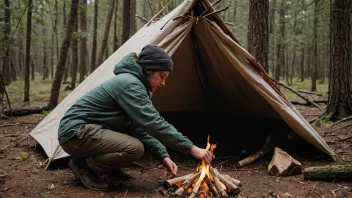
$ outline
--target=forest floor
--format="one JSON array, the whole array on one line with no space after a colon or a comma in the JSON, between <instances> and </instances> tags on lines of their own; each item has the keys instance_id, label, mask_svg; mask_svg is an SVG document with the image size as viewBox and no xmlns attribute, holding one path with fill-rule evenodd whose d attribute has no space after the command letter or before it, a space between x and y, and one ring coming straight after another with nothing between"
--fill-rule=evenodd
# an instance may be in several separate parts
<instances>
[{"instance_id":1,"label":"forest floor","mask_svg":"<svg viewBox=\"0 0 352 198\"><path fill-rule=\"evenodd\" d=\"M67 168L67 159L62 160L58 160L51 165L49 170L45 171L41 165L47 158L46 154L36 143L34 139L29 138L16 147L11 146L3 150L0 154L0 186L0 197L122 197L165 197L162 193L162 183L166 178L165 171L156 160L153 159L147 154L137 162L149 168L144 168L136 166L127 167L125 170L133 176L132 180L118 182L116 186L110 191L106 192L97 192L85 189L74 177L73 173ZM243 185L241 189L240 197L285 197L320 197L352 197L352 182L344 182L308 181L303 179L303 174L285 177L277 177L268 175L267 166L271 160L271 156L267 156L252 164L242 169L234 169L235 161L230 158L223 158L220 157L213 160L212 165L219 168L224 172L242 181ZM329 126L314 126L321 135L333 150L336 154L337 161L333 162L326 159L309 158L297 156L296 159L301 162L303 167L351 163L352 159L352 138L346 139L352 135L351 127L346 127L340 130L325 134ZM22 117L17 117L13 121L7 120L0 120L0 147L2 148L26 136L45 116L44 114L35 114ZM187 158L174 154L172 155L179 167L178 175L181 176L195 171L199 161ZM310 119L320 112L318 109L304 106L296 106L297 108L306 119ZM333 127L334 129L350 124L350 122L345 122Z\"/></svg>"},{"instance_id":2,"label":"forest floor","mask_svg":"<svg viewBox=\"0 0 352 198\"><path fill-rule=\"evenodd\" d=\"M130 180L118 182L113 189L107 192L98 192L85 189L75 178L73 174L67 166L68 158L54 161L46 172L42 164L47 158L46 154L33 138L28 138L16 147L12 145L24 138L46 115L41 113L31 115L4 120L0 120L0 148L8 147L0 151L0 198L15 197L131 197L164 197L162 183L167 178L165 174L166 170L147 153L137 162L147 168L133 165L124 169L134 177ZM272 156L265 156L254 163L241 169L235 169L234 165L236 161L235 157L227 157L217 154L211 165L220 169L234 178L241 180L243 184L239 197L317 197L321 198L334 197L352 197L352 182L346 182L310 181L304 180L303 174L285 177L269 176L267 168ZM352 126L348 126L352 121L346 121L335 126L329 131L331 123L318 126L313 126L333 150L336 155L336 162L313 156L308 157L288 153L302 163L303 168L314 166L344 164L352 164ZM194 172L200 161L171 152L172 157L179 167L178 176ZM43 85L39 83L33 86L33 101L38 101L28 105L40 105L40 101L46 101L50 92L50 83ZM316 108L306 106L296 105L297 110L308 120L320 115L321 111ZM22 89L15 85L8 88L15 106L21 106ZM317 88L326 93L326 83L322 88ZM289 98L294 98L291 93L284 91ZM305 89L310 89L305 85L298 85ZM68 92L62 94L61 100Z\"/></svg>"}]
</instances>

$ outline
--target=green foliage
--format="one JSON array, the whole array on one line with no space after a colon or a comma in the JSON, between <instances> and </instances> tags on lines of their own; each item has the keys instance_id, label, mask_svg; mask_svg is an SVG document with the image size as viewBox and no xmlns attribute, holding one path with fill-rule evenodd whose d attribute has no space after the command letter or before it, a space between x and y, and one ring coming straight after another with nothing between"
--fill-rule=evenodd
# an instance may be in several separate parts
<instances>
[{"instance_id":1,"label":"green foliage","mask_svg":"<svg viewBox=\"0 0 352 198\"><path fill-rule=\"evenodd\" d=\"M28 152L21 152L20 158L22 162L23 162L27 160L29 155Z\"/></svg>"}]
</instances>

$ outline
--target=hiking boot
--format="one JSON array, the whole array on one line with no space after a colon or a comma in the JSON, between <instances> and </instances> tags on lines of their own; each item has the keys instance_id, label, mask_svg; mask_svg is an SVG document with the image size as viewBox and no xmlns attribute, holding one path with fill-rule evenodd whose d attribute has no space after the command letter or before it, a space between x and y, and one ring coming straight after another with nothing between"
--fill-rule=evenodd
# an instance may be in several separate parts
<instances>
[{"instance_id":1,"label":"hiking boot","mask_svg":"<svg viewBox=\"0 0 352 198\"><path fill-rule=\"evenodd\" d=\"M118 168L118 169L113 170L109 175L109 177L116 179L123 180L128 180L132 179L132 176L121 169Z\"/></svg>"},{"instance_id":2,"label":"hiking boot","mask_svg":"<svg viewBox=\"0 0 352 198\"><path fill-rule=\"evenodd\" d=\"M105 183L99 180L98 176L88 168L88 166L83 167L79 167L77 158L72 157L69 162L68 165L75 175L87 189L89 189L97 191L104 191L108 190L108 185Z\"/></svg>"}]
</instances>

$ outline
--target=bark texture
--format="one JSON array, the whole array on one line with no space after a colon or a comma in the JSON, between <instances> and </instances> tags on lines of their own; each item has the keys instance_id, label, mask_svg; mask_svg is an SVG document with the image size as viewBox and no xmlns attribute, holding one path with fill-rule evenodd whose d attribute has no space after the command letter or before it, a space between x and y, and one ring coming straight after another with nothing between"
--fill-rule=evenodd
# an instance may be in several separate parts
<instances>
[{"instance_id":1,"label":"bark texture","mask_svg":"<svg viewBox=\"0 0 352 198\"><path fill-rule=\"evenodd\" d=\"M26 55L25 62L24 81L25 85L24 86L24 102L28 102L29 100L29 96L30 86L29 82L30 74L30 59L31 41L31 35L32 21L31 23L32 18L32 14L33 4L32 0L28 0L28 4L27 21L26 43Z\"/></svg>"},{"instance_id":2,"label":"bark texture","mask_svg":"<svg viewBox=\"0 0 352 198\"><path fill-rule=\"evenodd\" d=\"M10 21L10 4L9 0L4 0L5 11L4 16L4 34L3 41L0 47L2 47L4 51L5 49L5 54L3 58L3 62L1 63L0 64L2 64L2 73L3 80L5 85L9 85L11 80L10 75L10 58L8 45L9 45L10 34L11 30Z\"/></svg>"},{"instance_id":3,"label":"bark texture","mask_svg":"<svg viewBox=\"0 0 352 198\"><path fill-rule=\"evenodd\" d=\"M74 36L72 40L72 44L71 51L72 57L71 74L71 88L72 90L77 86L75 86L77 74L78 62L78 40L77 36ZM76 15L74 26L74 33L77 33L78 29L78 18Z\"/></svg>"},{"instance_id":4,"label":"bark texture","mask_svg":"<svg viewBox=\"0 0 352 198\"><path fill-rule=\"evenodd\" d=\"M95 70L96 66L96 61L97 43L97 31L98 23L97 25L98 17L98 4L99 0L95 0L94 3L94 15L93 32L93 39L91 57L91 62L90 73L91 73Z\"/></svg>"},{"instance_id":5,"label":"bark texture","mask_svg":"<svg viewBox=\"0 0 352 198\"><path fill-rule=\"evenodd\" d=\"M267 73L269 72L268 63L268 44L269 40L268 27L269 3L269 0L250 0L249 22L248 33L248 51L256 58L257 62L261 64Z\"/></svg>"},{"instance_id":6,"label":"bark texture","mask_svg":"<svg viewBox=\"0 0 352 198\"><path fill-rule=\"evenodd\" d=\"M101 47L98 58L96 67L98 67L102 64L103 60L104 51L105 51L107 44L107 42L109 34L110 27L115 4L115 0L111 0L110 6L106 23L105 27L104 36L102 42Z\"/></svg>"},{"instance_id":7,"label":"bark texture","mask_svg":"<svg viewBox=\"0 0 352 198\"><path fill-rule=\"evenodd\" d=\"M87 42L87 0L81 0L80 2L81 6L80 13L80 28L82 35L80 39L81 44L80 49L80 69L79 67L80 75L79 82L81 83L84 79L86 73L88 62L88 58L87 53L88 55Z\"/></svg>"},{"instance_id":8,"label":"bark texture","mask_svg":"<svg viewBox=\"0 0 352 198\"><path fill-rule=\"evenodd\" d=\"M66 60L72 37L75 21L77 14L79 0L72 0L69 18L66 29L66 35L62 43L60 51L60 56L57 67L54 80L52 86L50 99L49 108L52 109L57 106L60 92L61 84L63 76L65 65Z\"/></svg>"},{"instance_id":9,"label":"bark texture","mask_svg":"<svg viewBox=\"0 0 352 198\"><path fill-rule=\"evenodd\" d=\"M130 34L130 28L131 24L130 17L131 4L130 0L124 0L123 5L123 25L122 40L122 44L126 42L129 38Z\"/></svg>"},{"instance_id":10,"label":"bark texture","mask_svg":"<svg viewBox=\"0 0 352 198\"><path fill-rule=\"evenodd\" d=\"M352 1L348 0L336 0L332 2L331 6L330 41L330 59L329 82L329 91L328 102L326 111L326 115L333 120L339 118L345 117L352 114L351 87L351 79L350 75L351 67L351 29L350 14L349 12L351 8Z\"/></svg>"}]
</instances>

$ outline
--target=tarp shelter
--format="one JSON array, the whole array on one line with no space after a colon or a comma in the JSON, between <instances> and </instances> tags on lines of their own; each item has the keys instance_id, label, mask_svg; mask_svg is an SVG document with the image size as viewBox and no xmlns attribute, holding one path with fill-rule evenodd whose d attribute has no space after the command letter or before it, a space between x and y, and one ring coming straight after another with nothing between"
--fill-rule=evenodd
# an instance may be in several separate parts
<instances>
[{"instance_id":1,"label":"tarp shelter","mask_svg":"<svg viewBox=\"0 0 352 198\"><path fill-rule=\"evenodd\" d=\"M255 60L239 43L217 13L204 17L198 15L206 9L209 13L215 10L208 0L186 0L171 12L157 21L151 20L115 52L74 90L47 116L30 133L42 146L50 160L62 158L69 156L60 146L57 139L57 133L60 120L74 102L87 92L101 83L114 76L113 71L114 66L126 55L131 52L139 53L146 44L157 44L167 51L172 57L174 62L174 71L168 79L167 86L153 96L153 103L160 112L178 112L182 111L193 112L207 111L211 110L240 112L251 115L265 117L274 117L283 119L295 133L307 142L328 155L334 157L334 153L322 138L286 98L279 90L262 68Z\"/></svg>"}]
</instances>

